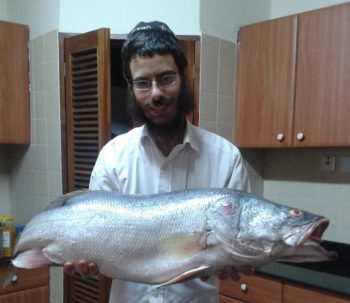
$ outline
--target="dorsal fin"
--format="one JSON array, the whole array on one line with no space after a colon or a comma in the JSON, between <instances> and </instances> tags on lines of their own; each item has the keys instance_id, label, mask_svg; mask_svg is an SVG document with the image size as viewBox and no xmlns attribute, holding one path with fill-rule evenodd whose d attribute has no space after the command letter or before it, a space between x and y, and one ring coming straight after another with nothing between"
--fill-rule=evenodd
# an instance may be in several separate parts
<instances>
[{"instance_id":1,"label":"dorsal fin","mask_svg":"<svg viewBox=\"0 0 350 303\"><path fill-rule=\"evenodd\" d=\"M63 206L66 202L68 200L74 197L90 192L90 190L88 189L81 189L83 190L78 190L67 193L59 197L55 200L50 203L46 208L47 209L45 210L50 209Z\"/></svg>"}]
</instances>

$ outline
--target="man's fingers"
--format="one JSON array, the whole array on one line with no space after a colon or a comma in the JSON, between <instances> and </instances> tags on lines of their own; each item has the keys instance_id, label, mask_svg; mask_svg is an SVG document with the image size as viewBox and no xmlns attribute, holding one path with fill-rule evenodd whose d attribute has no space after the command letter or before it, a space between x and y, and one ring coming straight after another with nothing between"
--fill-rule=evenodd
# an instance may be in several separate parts
<instances>
[{"instance_id":1,"label":"man's fingers","mask_svg":"<svg viewBox=\"0 0 350 303\"><path fill-rule=\"evenodd\" d=\"M88 263L88 269L89 275L93 276L97 276L99 273L99 271L97 265L94 263Z\"/></svg>"},{"instance_id":2,"label":"man's fingers","mask_svg":"<svg viewBox=\"0 0 350 303\"><path fill-rule=\"evenodd\" d=\"M86 261L82 260L81 260L76 263L76 270L80 275L85 276L89 274L88 263Z\"/></svg>"}]
</instances>

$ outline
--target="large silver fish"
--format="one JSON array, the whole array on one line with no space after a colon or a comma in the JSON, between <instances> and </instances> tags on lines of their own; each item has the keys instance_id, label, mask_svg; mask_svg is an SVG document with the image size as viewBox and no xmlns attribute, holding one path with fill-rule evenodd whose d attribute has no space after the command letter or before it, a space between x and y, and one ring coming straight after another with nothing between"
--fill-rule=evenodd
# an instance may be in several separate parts
<instances>
[{"instance_id":1,"label":"large silver fish","mask_svg":"<svg viewBox=\"0 0 350 303\"><path fill-rule=\"evenodd\" d=\"M261 265L274 260L279 260L295 262L333 260L336 254L327 251L319 245L322 236L329 223L328 219L297 209L283 206L244 192L227 189L199 189L152 195L126 195L104 191L91 191L73 192L56 201L53 206L33 218L26 226L15 248L16 258L12 261L15 267L32 268L53 264L63 264L69 261L76 262L82 259L96 263L101 273L108 277L150 284L162 285L178 282L192 277L210 273L227 265L236 267Z\"/></svg>"}]
</instances>

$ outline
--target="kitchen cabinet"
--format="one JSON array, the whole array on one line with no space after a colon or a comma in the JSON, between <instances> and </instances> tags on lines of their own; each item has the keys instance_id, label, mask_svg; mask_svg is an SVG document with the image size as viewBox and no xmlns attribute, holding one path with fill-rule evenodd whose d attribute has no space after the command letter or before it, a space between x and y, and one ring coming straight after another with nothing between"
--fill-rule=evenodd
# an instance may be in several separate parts
<instances>
[{"instance_id":1,"label":"kitchen cabinet","mask_svg":"<svg viewBox=\"0 0 350 303\"><path fill-rule=\"evenodd\" d=\"M69 303L78 302L101 303L107 303L109 299L110 288L112 280L101 275L97 277L82 277L77 273L70 278L72 279L65 279L65 301L63 302Z\"/></svg>"},{"instance_id":2,"label":"kitchen cabinet","mask_svg":"<svg viewBox=\"0 0 350 303\"><path fill-rule=\"evenodd\" d=\"M29 109L30 105L29 96L29 52L28 43L29 33L28 26L2 21L0 21L0 144L30 144L30 113Z\"/></svg>"},{"instance_id":3,"label":"kitchen cabinet","mask_svg":"<svg viewBox=\"0 0 350 303\"><path fill-rule=\"evenodd\" d=\"M317 288L306 286L300 283L292 283L285 280L260 274L248 275L241 273L239 280L235 281L228 279L220 281L219 292L220 303L304 303L311 303L315 302L322 303L341 303L350 302L350 298L330 291L322 290Z\"/></svg>"},{"instance_id":4,"label":"kitchen cabinet","mask_svg":"<svg viewBox=\"0 0 350 303\"><path fill-rule=\"evenodd\" d=\"M328 292L306 287L291 283L285 282L283 288L283 303L311 303L315 302L320 303L350 303L350 298L342 296Z\"/></svg>"},{"instance_id":5,"label":"kitchen cabinet","mask_svg":"<svg viewBox=\"0 0 350 303\"><path fill-rule=\"evenodd\" d=\"M230 279L221 280L219 288L220 303L234 303L238 302L255 303L281 303L282 299L282 282L281 280L264 276L252 275L248 275L241 273L239 280L233 281Z\"/></svg>"},{"instance_id":6,"label":"kitchen cabinet","mask_svg":"<svg viewBox=\"0 0 350 303\"><path fill-rule=\"evenodd\" d=\"M31 270L21 269L17 269L17 280L9 285L5 289L1 288L0 291L0 303L49 303L49 272L48 268L40 268ZM7 273L8 265L6 264L0 266L0 280L3 282Z\"/></svg>"},{"instance_id":7,"label":"kitchen cabinet","mask_svg":"<svg viewBox=\"0 0 350 303\"><path fill-rule=\"evenodd\" d=\"M350 80L350 40L346 39L350 25L350 3L348 3L241 27L239 33L239 43L237 77L237 93L235 117L235 144L240 147L258 148L291 147L341 147L350 146L350 133L348 129L348 122L350 118L350 88L348 84Z\"/></svg>"}]
</instances>

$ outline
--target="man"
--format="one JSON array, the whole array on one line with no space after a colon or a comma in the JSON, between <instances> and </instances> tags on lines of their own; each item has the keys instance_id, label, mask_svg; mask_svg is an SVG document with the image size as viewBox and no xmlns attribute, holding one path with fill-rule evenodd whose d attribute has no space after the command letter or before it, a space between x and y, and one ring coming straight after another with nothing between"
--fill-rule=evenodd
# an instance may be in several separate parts
<instances>
[{"instance_id":1,"label":"man","mask_svg":"<svg viewBox=\"0 0 350 303\"><path fill-rule=\"evenodd\" d=\"M122 48L123 70L132 97L131 110L134 119L143 125L113 139L101 150L91 176L90 189L95 190L101 189L121 192L125 194L148 194L166 192L177 190L211 187L228 187L247 191L248 177L241 156L237 148L226 140L214 134L194 126L186 119L186 115L193 110L193 100L187 90L185 80L186 58L173 32L163 23L155 21L148 23L140 22L129 34ZM110 297L110 303L183 302L218 302L217 281L214 276L204 279L194 279L157 289L148 285L117 280L113 280ZM81 273L92 273L97 271L95 265L80 261L77 265L77 271ZM64 270L68 271L71 266L67 263ZM216 276L221 277L225 272L221 271Z\"/></svg>"}]
</instances>

